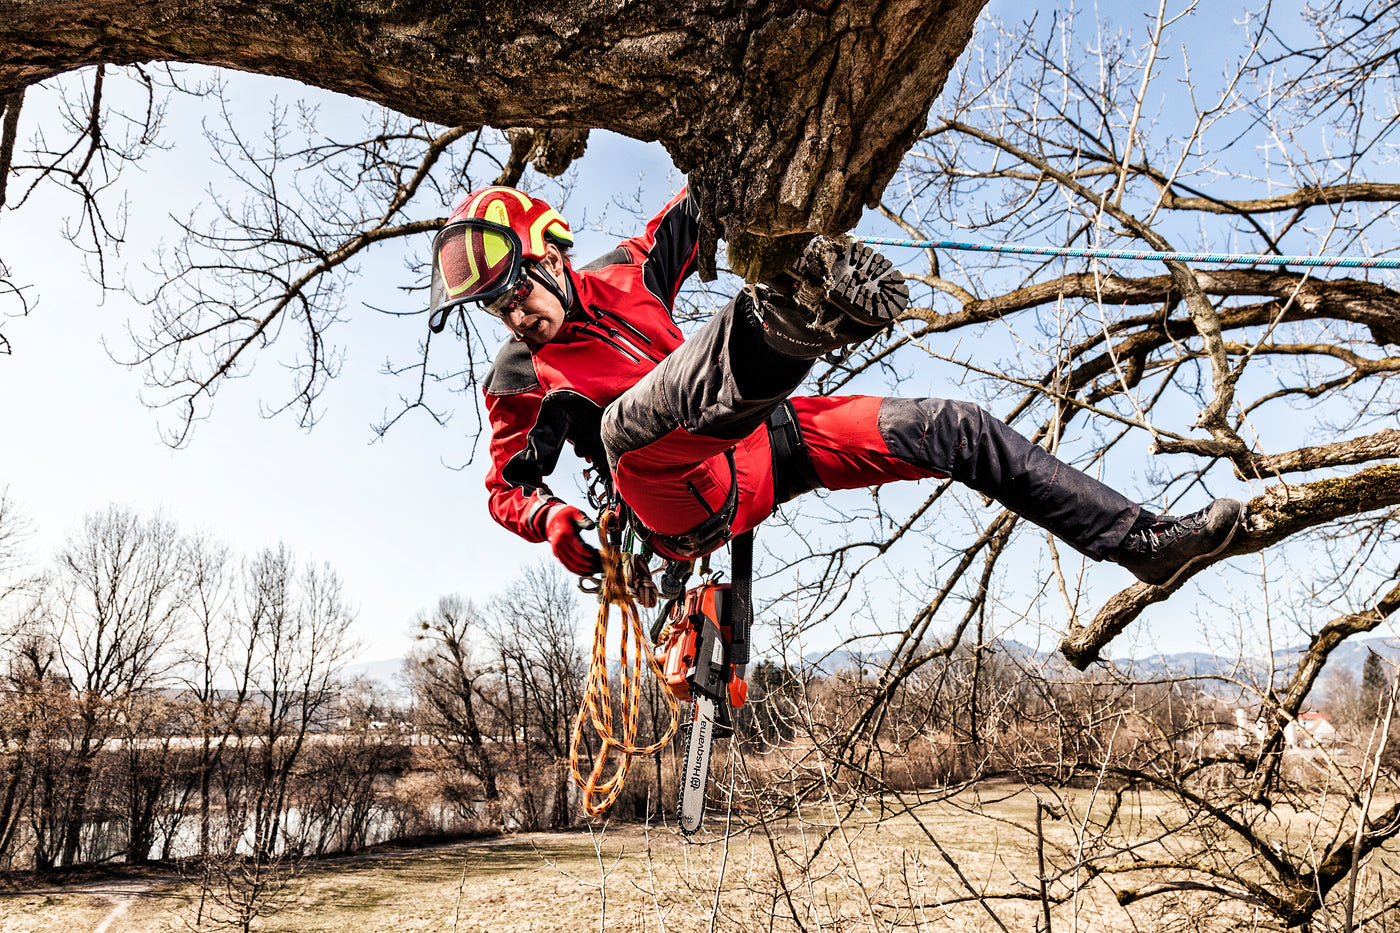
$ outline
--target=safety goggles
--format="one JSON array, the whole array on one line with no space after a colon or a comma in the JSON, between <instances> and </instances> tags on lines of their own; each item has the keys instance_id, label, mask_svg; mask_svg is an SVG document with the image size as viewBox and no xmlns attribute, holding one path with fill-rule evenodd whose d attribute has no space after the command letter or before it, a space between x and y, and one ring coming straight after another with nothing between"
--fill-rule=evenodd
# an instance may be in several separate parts
<instances>
[{"instance_id":1,"label":"safety goggles","mask_svg":"<svg viewBox=\"0 0 1400 933\"><path fill-rule=\"evenodd\" d=\"M528 273L519 278L515 286L504 293L490 300L481 302L481 307L488 313L498 318L505 319L525 301L533 290L534 284Z\"/></svg>"},{"instance_id":2,"label":"safety goggles","mask_svg":"<svg viewBox=\"0 0 1400 933\"><path fill-rule=\"evenodd\" d=\"M469 219L450 223L438 232L433 243L433 273L429 307L435 319L449 308L466 303L480 303L490 313L502 318L529 293L527 286L521 294L521 283L530 281L523 276L523 247L518 234L507 226L483 220Z\"/></svg>"}]
</instances>

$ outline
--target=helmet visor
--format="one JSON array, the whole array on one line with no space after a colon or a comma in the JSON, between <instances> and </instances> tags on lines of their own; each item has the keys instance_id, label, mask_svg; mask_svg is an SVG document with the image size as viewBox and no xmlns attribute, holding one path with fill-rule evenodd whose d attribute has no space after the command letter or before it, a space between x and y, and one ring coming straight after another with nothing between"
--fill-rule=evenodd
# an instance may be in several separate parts
<instances>
[{"instance_id":1,"label":"helmet visor","mask_svg":"<svg viewBox=\"0 0 1400 933\"><path fill-rule=\"evenodd\" d=\"M434 312L467 302L485 302L504 294L517 284L521 276L523 251L519 236L508 227L485 220L469 219L449 224L437 233L433 247L433 276L429 309Z\"/></svg>"}]
</instances>

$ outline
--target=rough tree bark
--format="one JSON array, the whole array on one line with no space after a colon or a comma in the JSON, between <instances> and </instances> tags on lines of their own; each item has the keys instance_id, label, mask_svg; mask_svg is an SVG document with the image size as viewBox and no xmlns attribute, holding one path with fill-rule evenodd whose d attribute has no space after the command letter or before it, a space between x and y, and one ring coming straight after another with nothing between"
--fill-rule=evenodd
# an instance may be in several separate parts
<instances>
[{"instance_id":1,"label":"rough tree bark","mask_svg":"<svg viewBox=\"0 0 1400 933\"><path fill-rule=\"evenodd\" d=\"M755 275L773 258L767 239L806 230L829 232L853 228L864 206L873 206L916 136L986 0L761 0L736 4L715 0L546 0L530 4L415 2L292 2L179 2L175 0L21 0L0 3L0 100L47 78L84 66L159 61L198 63L289 78L375 102L437 123L577 129L599 127L662 144L689 178L714 233L731 242L731 261Z\"/></svg>"}]
</instances>

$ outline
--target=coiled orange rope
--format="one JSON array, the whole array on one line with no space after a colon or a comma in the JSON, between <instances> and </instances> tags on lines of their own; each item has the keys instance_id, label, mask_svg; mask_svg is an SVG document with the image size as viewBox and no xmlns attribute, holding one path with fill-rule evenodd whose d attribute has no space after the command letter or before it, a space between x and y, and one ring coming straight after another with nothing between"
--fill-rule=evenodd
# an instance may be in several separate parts
<instances>
[{"instance_id":1,"label":"coiled orange rope","mask_svg":"<svg viewBox=\"0 0 1400 933\"><path fill-rule=\"evenodd\" d=\"M609 510L600 515L598 535L604 570L586 688L570 743L570 765L573 781L584 791L584 812L595 817L607 811L621 793L633 757L657 754L674 736L680 721L679 703L669 690L663 688L670 710L670 723L664 735L651 745L639 747L636 743L640 714L640 692L643 657L660 682L663 675L648 643L625 572L631 557L623 552L615 540L619 522L616 512ZM617 605L622 615L622 636L620 642L621 693L619 698L622 732L620 740L614 733L613 702L608 680L607 638L612 605ZM588 777L583 776L580 758L585 749L584 731L590 722L602 743ZM621 755L610 776L606 776L613 753Z\"/></svg>"}]
</instances>

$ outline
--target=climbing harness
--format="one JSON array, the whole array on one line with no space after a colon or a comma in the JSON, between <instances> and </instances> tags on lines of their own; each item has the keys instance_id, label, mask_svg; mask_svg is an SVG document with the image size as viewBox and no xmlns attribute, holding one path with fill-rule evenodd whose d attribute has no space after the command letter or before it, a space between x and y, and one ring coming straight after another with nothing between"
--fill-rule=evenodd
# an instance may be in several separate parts
<instances>
[{"instance_id":1,"label":"climbing harness","mask_svg":"<svg viewBox=\"0 0 1400 933\"><path fill-rule=\"evenodd\" d=\"M1400 259L1385 259L1353 257L1293 256L1172 251L1125 250L1065 247L1036 247L1007 244L984 244L949 241L920 240L862 236L854 236L855 240L871 245L984 252L997 252L1018 255L1028 255L1112 259L1193 262L1219 264L1400 269Z\"/></svg>"},{"instance_id":2,"label":"climbing harness","mask_svg":"<svg viewBox=\"0 0 1400 933\"><path fill-rule=\"evenodd\" d=\"M637 746L643 657L659 679L662 675L658 663L649 648L638 612L638 604L628 580L638 580L637 565L645 572L645 563L623 550L620 515L616 509L605 509L599 516L598 534L604 570L599 589L600 602L591 652L588 680L570 743L570 767L573 780L582 790L585 813L594 817L607 811L620 795L633 758L660 753L675 734L680 720L679 702L669 690L665 692L671 718L667 729L652 745ZM618 700L622 720L620 737L614 732L613 699L609 684L606 645L612 606L616 605L621 613L620 666L621 691ZM580 758L586 753L585 730L590 723L601 742L589 774L585 778ZM621 757L608 773L614 753Z\"/></svg>"}]
</instances>

